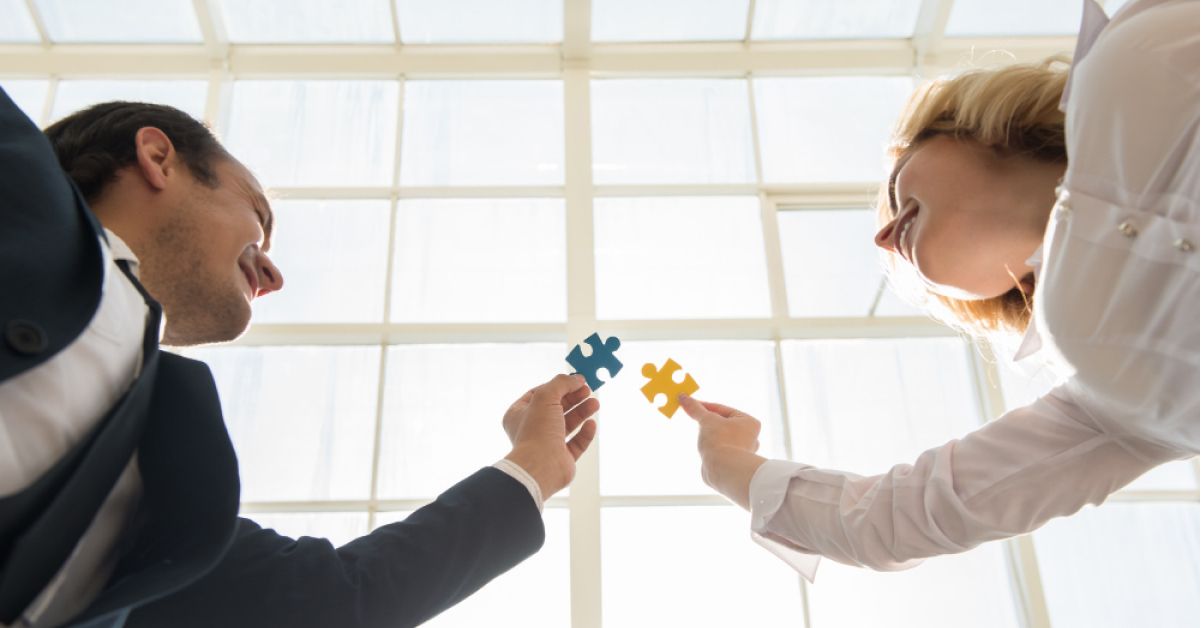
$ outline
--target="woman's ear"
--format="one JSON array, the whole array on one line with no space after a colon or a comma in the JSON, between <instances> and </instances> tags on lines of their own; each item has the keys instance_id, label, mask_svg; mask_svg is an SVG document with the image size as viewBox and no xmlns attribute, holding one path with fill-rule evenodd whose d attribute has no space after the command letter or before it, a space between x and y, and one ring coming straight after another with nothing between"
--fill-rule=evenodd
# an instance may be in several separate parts
<instances>
[{"instance_id":1,"label":"woman's ear","mask_svg":"<svg viewBox=\"0 0 1201 628\"><path fill-rule=\"evenodd\" d=\"M167 186L169 178L178 174L177 161L177 155L171 141L163 131L155 127L143 127L136 132L135 139L135 146L138 169L147 183L156 190L164 190Z\"/></svg>"}]
</instances>

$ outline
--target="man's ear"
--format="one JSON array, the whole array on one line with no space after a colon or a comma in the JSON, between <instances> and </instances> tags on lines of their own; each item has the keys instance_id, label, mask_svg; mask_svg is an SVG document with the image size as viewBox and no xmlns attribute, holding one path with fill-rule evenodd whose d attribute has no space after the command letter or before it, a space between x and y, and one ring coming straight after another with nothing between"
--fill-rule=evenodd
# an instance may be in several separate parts
<instances>
[{"instance_id":1,"label":"man's ear","mask_svg":"<svg viewBox=\"0 0 1201 628\"><path fill-rule=\"evenodd\" d=\"M135 146L138 168L143 177L150 186L156 190L161 191L165 189L170 178L178 174L177 154L171 141L163 131L154 127L143 127L138 130L135 136Z\"/></svg>"}]
</instances>

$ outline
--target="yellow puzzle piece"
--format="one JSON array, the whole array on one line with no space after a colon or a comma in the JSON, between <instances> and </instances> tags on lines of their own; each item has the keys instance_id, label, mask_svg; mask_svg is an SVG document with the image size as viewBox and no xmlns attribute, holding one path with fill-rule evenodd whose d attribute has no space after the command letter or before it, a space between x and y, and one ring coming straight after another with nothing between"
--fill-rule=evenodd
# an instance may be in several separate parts
<instances>
[{"instance_id":1,"label":"yellow puzzle piece","mask_svg":"<svg viewBox=\"0 0 1201 628\"><path fill-rule=\"evenodd\" d=\"M654 403L655 397L661 394L666 396L668 402L658 409L670 419L679 407L678 395L683 394L693 395L700 387L689 374L685 374L683 382L676 382L673 375L682 368L679 364L669 358L660 369L652 363L648 363L643 366L642 374L651 380L640 389L649 402Z\"/></svg>"}]
</instances>

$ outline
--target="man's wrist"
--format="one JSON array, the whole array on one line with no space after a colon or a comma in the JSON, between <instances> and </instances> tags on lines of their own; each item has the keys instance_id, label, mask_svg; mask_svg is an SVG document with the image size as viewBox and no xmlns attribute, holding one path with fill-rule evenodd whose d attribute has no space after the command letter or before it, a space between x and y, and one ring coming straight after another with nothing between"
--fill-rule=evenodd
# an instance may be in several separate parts
<instances>
[{"instance_id":1,"label":"man's wrist","mask_svg":"<svg viewBox=\"0 0 1201 628\"><path fill-rule=\"evenodd\" d=\"M570 480L564 480L562 470L545 455L530 447L518 446L503 458L521 467L537 484L543 500L547 499L567 485Z\"/></svg>"},{"instance_id":2,"label":"man's wrist","mask_svg":"<svg viewBox=\"0 0 1201 628\"><path fill-rule=\"evenodd\" d=\"M508 475L520 483L526 488L540 513L543 511L545 499L541 492L541 487L533 477L522 467L516 463L508 459L501 459L492 466Z\"/></svg>"}]
</instances>

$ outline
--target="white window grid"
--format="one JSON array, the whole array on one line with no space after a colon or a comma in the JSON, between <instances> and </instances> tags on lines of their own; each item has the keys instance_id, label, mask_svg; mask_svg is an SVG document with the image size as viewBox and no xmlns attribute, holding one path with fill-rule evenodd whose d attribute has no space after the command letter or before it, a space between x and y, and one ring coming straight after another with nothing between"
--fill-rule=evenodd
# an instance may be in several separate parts
<instances>
[{"instance_id":1,"label":"white window grid","mask_svg":"<svg viewBox=\"0 0 1201 628\"><path fill-rule=\"evenodd\" d=\"M214 12L214 0L192 0L205 43L152 45L65 45L52 43L34 0L25 0L42 43L0 45L0 77L41 79L49 81L39 123L49 123L59 81L79 78L204 79L208 82L205 118L220 134L227 120L234 80L268 78L397 80L401 88L393 165L400 165L406 80L539 78L563 81L565 125L565 178L563 186L402 186L395 166L390 187L278 187L271 190L273 198L315 200L377 199L390 201L389 239L383 316L378 324L255 324L234 344L246 346L370 345L381 346L370 495L366 500L243 502L242 513L366 512L371 530L379 513L416 510L429 499L379 499L377 485L388 347L402 344L559 341L567 348L597 329L630 340L772 340L774 344L785 454L792 457L781 347L782 340L955 337L954 331L921 317L839 317L798 319L789 316L777 217L780 211L870 208L879 182L839 184L765 184L763 179L753 79L771 76L909 76L918 81L950 73L998 50L1010 62L1033 62L1074 49L1073 36L943 38L954 0L923 0L911 39L775 42L751 41L755 0L751 0L742 42L639 44L597 44L590 41L590 0L564 0L564 42L534 45L270 45L229 43ZM567 242L567 319L561 323L392 323L390 317L396 214L400 199L541 197L565 199ZM769 319L600 320L596 318L592 201L594 197L755 195L760 201L771 307ZM748 91L756 181L749 184L593 185L590 86L595 78L745 78ZM600 628L602 613L600 523L602 507L725 506L729 502L717 495L601 496L597 449L603 446L603 433L579 463L569 496L550 498L546 507L570 511L571 619L573 628ZM1033 540L1026 535L1003 541L1019 620L1025 628L1051 628ZM971 367L980 417L997 417L1005 411L996 359L989 346L965 340L963 347ZM1199 490L1121 490L1109 499L1121 502L1199 502ZM805 625L810 625L805 580L797 578ZM395 39L401 41L395 6L390 2Z\"/></svg>"}]
</instances>

